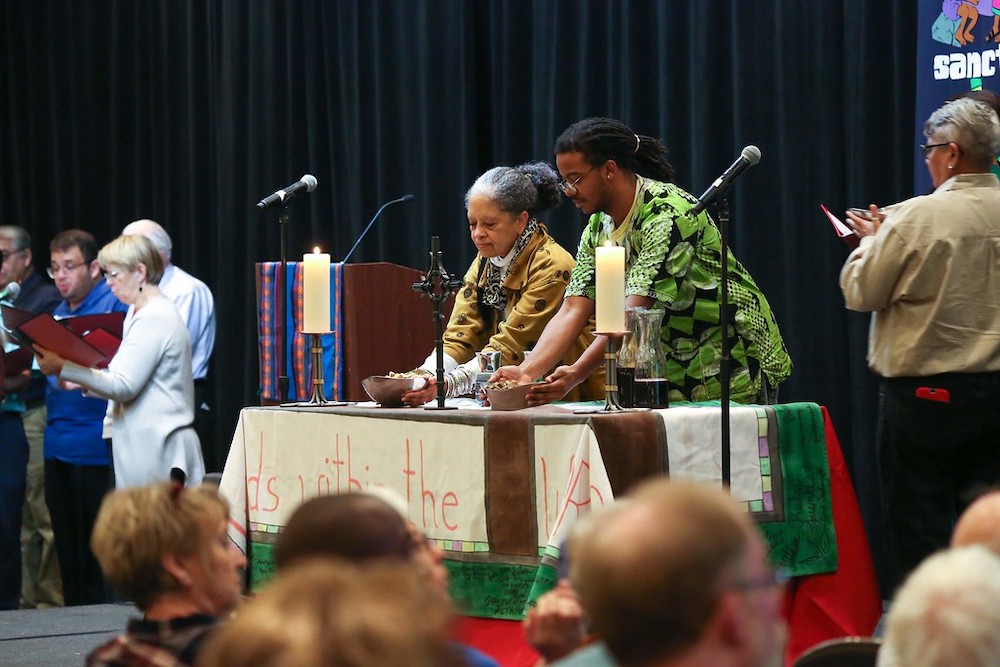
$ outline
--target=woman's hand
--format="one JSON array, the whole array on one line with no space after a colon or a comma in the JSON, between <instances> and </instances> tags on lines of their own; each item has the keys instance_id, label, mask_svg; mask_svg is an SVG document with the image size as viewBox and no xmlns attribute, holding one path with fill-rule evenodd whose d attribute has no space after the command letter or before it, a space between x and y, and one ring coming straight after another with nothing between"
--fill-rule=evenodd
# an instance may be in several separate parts
<instances>
[{"instance_id":1,"label":"woman's hand","mask_svg":"<svg viewBox=\"0 0 1000 667\"><path fill-rule=\"evenodd\" d=\"M562 399L575 387L581 382L583 378L578 378L578 371L572 366L558 366L542 383L535 384L529 391L525 401L530 406L534 406L548 404Z\"/></svg>"},{"instance_id":2,"label":"woman's hand","mask_svg":"<svg viewBox=\"0 0 1000 667\"><path fill-rule=\"evenodd\" d=\"M419 389L408 391L402 395L401 400L403 404L412 407L417 407L423 405L429 401L434 400L437 396L436 378L429 376L425 378L425 385ZM447 392L447 380L445 380L445 389Z\"/></svg>"},{"instance_id":3,"label":"woman's hand","mask_svg":"<svg viewBox=\"0 0 1000 667\"><path fill-rule=\"evenodd\" d=\"M61 373L65 360L55 352L46 349L36 345L33 348L41 372L46 375L53 375L57 376Z\"/></svg>"},{"instance_id":4,"label":"woman's hand","mask_svg":"<svg viewBox=\"0 0 1000 667\"><path fill-rule=\"evenodd\" d=\"M876 233L885 216L876 205L870 204L869 211L865 214L861 214L857 213L853 210L848 210L846 222L858 237L872 236Z\"/></svg>"}]
</instances>

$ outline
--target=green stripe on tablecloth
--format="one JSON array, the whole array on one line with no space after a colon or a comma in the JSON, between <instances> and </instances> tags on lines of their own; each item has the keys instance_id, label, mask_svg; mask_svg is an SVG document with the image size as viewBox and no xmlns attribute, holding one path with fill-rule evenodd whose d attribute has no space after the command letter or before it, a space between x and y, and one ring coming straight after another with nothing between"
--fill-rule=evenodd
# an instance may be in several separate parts
<instances>
[{"instance_id":1,"label":"green stripe on tablecloth","mask_svg":"<svg viewBox=\"0 0 1000 667\"><path fill-rule=\"evenodd\" d=\"M444 560L450 576L450 592L460 612L464 615L497 619L520 620L537 597L554 587L556 580L556 571L550 566L542 566Z\"/></svg>"},{"instance_id":2,"label":"green stripe on tablecloth","mask_svg":"<svg viewBox=\"0 0 1000 667\"><path fill-rule=\"evenodd\" d=\"M837 567L837 550L831 502L831 488L822 411L815 403L792 403L776 406L780 460L784 492L784 522L759 524L770 546L770 556L773 566L786 569L790 575L799 576L835 571Z\"/></svg>"}]
</instances>

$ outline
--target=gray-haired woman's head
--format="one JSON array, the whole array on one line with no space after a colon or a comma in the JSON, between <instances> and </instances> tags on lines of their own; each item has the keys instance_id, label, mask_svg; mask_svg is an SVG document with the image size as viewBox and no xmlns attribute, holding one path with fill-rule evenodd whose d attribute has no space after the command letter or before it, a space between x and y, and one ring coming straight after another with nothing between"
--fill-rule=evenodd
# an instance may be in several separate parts
<instances>
[{"instance_id":1,"label":"gray-haired woman's head","mask_svg":"<svg viewBox=\"0 0 1000 667\"><path fill-rule=\"evenodd\" d=\"M470 198L479 195L484 196L495 202L502 211L516 216L522 211L527 211L532 217L545 210L555 207L560 201L560 194L557 186L560 179L558 174L551 165L543 162L521 164L515 167L497 166L480 175L466 193L465 203L468 208Z\"/></svg>"},{"instance_id":2,"label":"gray-haired woman's head","mask_svg":"<svg viewBox=\"0 0 1000 667\"><path fill-rule=\"evenodd\" d=\"M947 103L931 114L924 125L924 135L935 142L955 143L970 160L979 163L990 164L1000 153L1000 120L993 108L982 102L967 98L962 98Z\"/></svg>"}]
</instances>

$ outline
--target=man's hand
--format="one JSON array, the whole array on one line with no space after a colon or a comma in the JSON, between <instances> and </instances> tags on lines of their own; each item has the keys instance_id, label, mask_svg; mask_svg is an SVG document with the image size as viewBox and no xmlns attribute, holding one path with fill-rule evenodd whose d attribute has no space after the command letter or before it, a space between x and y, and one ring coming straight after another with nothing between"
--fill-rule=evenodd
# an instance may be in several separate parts
<instances>
[{"instance_id":1,"label":"man's hand","mask_svg":"<svg viewBox=\"0 0 1000 667\"><path fill-rule=\"evenodd\" d=\"M576 592L567 580L560 580L556 588L541 596L534 608L529 611L524 621L524 629L526 640L548 663L565 657L583 645L587 635L587 623L581 600Z\"/></svg>"},{"instance_id":2,"label":"man's hand","mask_svg":"<svg viewBox=\"0 0 1000 667\"><path fill-rule=\"evenodd\" d=\"M512 366L502 366L493 373L489 379L490 383L505 381L515 381L520 385L532 383L535 379L523 371L520 366Z\"/></svg>"},{"instance_id":3,"label":"man's hand","mask_svg":"<svg viewBox=\"0 0 1000 667\"><path fill-rule=\"evenodd\" d=\"M556 368L550 375L545 378L545 382L535 384L529 391L525 401L531 407L551 403L562 399L575 387L581 382L574 367L564 365Z\"/></svg>"}]
</instances>

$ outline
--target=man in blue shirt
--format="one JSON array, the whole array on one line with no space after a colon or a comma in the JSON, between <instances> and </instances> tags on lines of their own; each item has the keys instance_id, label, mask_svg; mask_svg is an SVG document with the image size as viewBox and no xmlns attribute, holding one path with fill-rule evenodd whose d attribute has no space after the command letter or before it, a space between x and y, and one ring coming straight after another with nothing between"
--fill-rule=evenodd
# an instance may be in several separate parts
<instances>
[{"instance_id":1,"label":"man in blue shirt","mask_svg":"<svg viewBox=\"0 0 1000 667\"><path fill-rule=\"evenodd\" d=\"M44 444L46 501L50 510L66 605L106 603L106 590L100 568L90 551L91 531L102 500L111 485L111 459L108 445L103 438L103 423L107 407L107 400L85 396L80 388L49 376L46 398L48 418ZM76 229L59 232L50 244L51 272L63 300L53 314L58 319L75 316L127 311L127 307L114 296L104 280L97 261L97 245L91 233Z\"/></svg>"}]
</instances>

